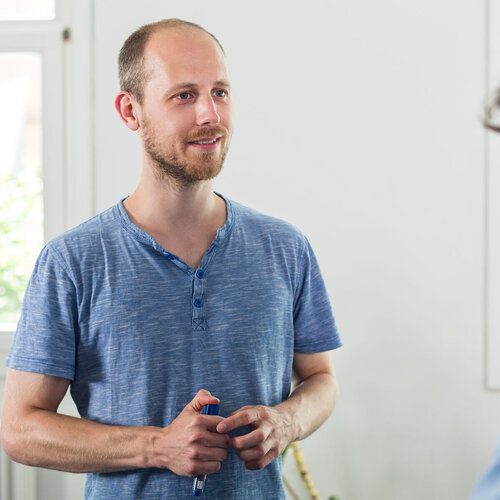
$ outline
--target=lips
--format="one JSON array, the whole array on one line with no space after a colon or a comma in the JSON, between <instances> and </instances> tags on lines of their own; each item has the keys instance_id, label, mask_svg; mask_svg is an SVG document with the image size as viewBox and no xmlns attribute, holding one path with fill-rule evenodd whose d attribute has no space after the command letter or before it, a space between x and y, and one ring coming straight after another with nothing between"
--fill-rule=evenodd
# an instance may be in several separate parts
<instances>
[{"instance_id":1,"label":"lips","mask_svg":"<svg viewBox=\"0 0 500 500\"><path fill-rule=\"evenodd\" d=\"M193 147L197 149L206 150L213 150L218 148L220 141L221 143L222 136L214 136L210 137L206 137L197 139L194 141L189 141L188 144Z\"/></svg>"},{"instance_id":2,"label":"lips","mask_svg":"<svg viewBox=\"0 0 500 500\"><path fill-rule=\"evenodd\" d=\"M206 145L215 143L215 142L221 138L220 136L215 136L217 137L209 137L201 139L195 140L197 141L190 141L190 144L195 144Z\"/></svg>"}]
</instances>

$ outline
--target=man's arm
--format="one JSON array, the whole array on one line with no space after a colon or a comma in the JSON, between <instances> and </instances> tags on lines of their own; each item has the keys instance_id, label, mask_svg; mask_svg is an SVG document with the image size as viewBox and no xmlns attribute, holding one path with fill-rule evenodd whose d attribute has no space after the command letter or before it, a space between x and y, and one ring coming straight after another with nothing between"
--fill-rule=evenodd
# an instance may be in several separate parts
<instances>
[{"instance_id":1,"label":"man's arm","mask_svg":"<svg viewBox=\"0 0 500 500\"><path fill-rule=\"evenodd\" d=\"M324 352L307 354L295 353L294 358L294 372L298 379L298 384L288 399L274 407L260 406L246 406L238 410L217 425L217 430L223 434L239 427L247 425L253 428L251 432L243 436L234 437L230 441L230 445L236 449L239 457L244 460L247 468L251 470L261 469L278 457L289 443L306 437L316 430L327 418L333 410L336 401L337 387L331 352Z\"/></svg>"},{"instance_id":2,"label":"man's arm","mask_svg":"<svg viewBox=\"0 0 500 500\"><path fill-rule=\"evenodd\" d=\"M217 433L215 428L221 417L199 414L204 405L219 402L206 391L200 391L171 424L165 428L149 427L133 427L106 425L57 413L57 409L69 386L69 380L51 376L13 370L9 370L5 389L3 411L1 423L1 439L3 448L13 460L24 464L72 472L106 472L151 467L167 468L180 475L191 476L215 472L220 469L220 462L226 458L227 435Z\"/></svg>"}]
</instances>

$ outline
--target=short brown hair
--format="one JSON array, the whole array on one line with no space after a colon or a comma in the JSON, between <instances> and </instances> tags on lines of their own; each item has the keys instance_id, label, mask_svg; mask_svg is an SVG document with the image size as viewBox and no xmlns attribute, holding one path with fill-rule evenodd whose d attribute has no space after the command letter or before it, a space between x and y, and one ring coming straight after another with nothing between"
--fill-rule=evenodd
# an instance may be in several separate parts
<instances>
[{"instance_id":1,"label":"short brown hair","mask_svg":"<svg viewBox=\"0 0 500 500\"><path fill-rule=\"evenodd\" d=\"M145 71L144 64L144 50L146 45L152 34L162 29L173 28L186 28L200 30L206 33L212 37L225 55L224 49L216 37L198 24L174 18L170 18L142 26L132 33L123 44L119 54L118 62L120 90L128 92L134 96L141 104L144 98L143 87L148 76Z\"/></svg>"}]
</instances>

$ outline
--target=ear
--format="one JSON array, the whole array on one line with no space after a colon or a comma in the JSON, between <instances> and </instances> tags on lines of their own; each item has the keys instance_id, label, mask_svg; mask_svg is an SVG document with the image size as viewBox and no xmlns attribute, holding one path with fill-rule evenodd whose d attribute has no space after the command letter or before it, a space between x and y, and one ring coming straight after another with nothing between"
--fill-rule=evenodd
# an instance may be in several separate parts
<instances>
[{"instance_id":1,"label":"ear","mask_svg":"<svg viewBox=\"0 0 500 500\"><path fill-rule=\"evenodd\" d=\"M138 108L138 104L131 94L122 90L117 96L115 100L115 107L117 111L121 118L128 128L134 131L138 130L139 126L139 122L137 114Z\"/></svg>"}]
</instances>

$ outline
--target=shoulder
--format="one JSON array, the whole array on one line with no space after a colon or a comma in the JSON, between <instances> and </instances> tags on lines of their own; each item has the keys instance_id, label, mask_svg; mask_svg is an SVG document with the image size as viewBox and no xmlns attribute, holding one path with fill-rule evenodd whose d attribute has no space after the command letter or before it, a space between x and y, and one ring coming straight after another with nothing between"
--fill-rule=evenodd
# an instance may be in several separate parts
<instances>
[{"instance_id":1,"label":"shoulder","mask_svg":"<svg viewBox=\"0 0 500 500\"><path fill-rule=\"evenodd\" d=\"M279 243L296 246L301 249L307 248L307 239L301 230L289 222L280 218L265 214L236 202L231 201L237 222L235 226L242 231L249 232L256 238L272 239L275 243Z\"/></svg>"},{"instance_id":2,"label":"shoulder","mask_svg":"<svg viewBox=\"0 0 500 500\"><path fill-rule=\"evenodd\" d=\"M117 216L117 207L113 206L88 220L50 240L45 246L40 255L40 258L57 261L63 267L68 271L76 267L80 267L84 264L90 264L89 260L95 259L99 257L103 239L113 241L114 237L113 233L120 231L120 222Z\"/></svg>"}]
</instances>

